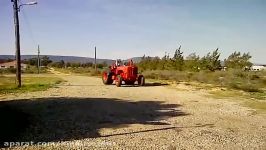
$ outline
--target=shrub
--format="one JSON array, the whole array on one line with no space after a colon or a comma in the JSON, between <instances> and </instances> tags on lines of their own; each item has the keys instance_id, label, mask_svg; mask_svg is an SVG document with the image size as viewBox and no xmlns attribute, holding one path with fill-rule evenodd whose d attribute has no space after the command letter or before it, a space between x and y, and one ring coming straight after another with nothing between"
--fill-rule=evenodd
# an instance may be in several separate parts
<instances>
[{"instance_id":1,"label":"shrub","mask_svg":"<svg viewBox=\"0 0 266 150\"><path fill-rule=\"evenodd\" d=\"M236 77L243 78L247 78L248 77L248 73L240 70L234 70L233 73Z\"/></svg>"},{"instance_id":2,"label":"shrub","mask_svg":"<svg viewBox=\"0 0 266 150\"><path fill-rule=\"evenodd\" d=\"M8 74L12 73L12 74L16 73L16 68L8 68L6 69L0 69L0 73L3 74Z\"/></svg>"},{"instance_id":3,"label":"shrub","mask_svg":"<svg viewBox=\"0 0 266 150\"><path fill-rule=\"evenodd\" d=\"M202 83L211 84L217 86L227 87L228 88L240 90L248 92L261 92L266 85L266 80L265 75L264 73L248 72L240 70L218 71L213 72L211 71L189 72L181 71L159 70L155 70L153 71L147 71L143 72L144 76L147 78L154 79L169 80L173 80L178 82L181 81L188 81L186 82L194 81Z\"/></svg>"},{"instance_id":4,"label":"shrub","mask_svg":"<svg viewBox=\"0 0 266 150\"><path fill-rule=\"evenodd\" d=\"M261 91L258 86L257 86L253 84L247 84L244 82L232 82L228 85L229 87L230 88L240 90L242 90L248 92L259 92Z\"/></svg>"},{"instance_id":5,"label":"shrub","mask_svg":"<svg viewBox=\"0 0 266 150\"><path fill-rule=\"evenodd\" d=\"M24 70L22 70L22 73L35 74L39 73L38 72L38 68L34 66L30 66ZM40 73L47 73L47 69L45 66L44 68L40 68Z\"/></svg>"}]
</instances>

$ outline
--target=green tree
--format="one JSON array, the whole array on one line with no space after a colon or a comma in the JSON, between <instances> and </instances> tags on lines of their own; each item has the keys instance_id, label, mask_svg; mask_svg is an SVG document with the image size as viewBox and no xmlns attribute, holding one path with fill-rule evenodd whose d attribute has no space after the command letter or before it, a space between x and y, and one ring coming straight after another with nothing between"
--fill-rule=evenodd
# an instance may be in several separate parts
<instances>
[{"instance_id":1,"label":"green tree","mask_svg":"<svg viewBox=\"0 0 266 150\"><path fill-rule=\"evenodd\" d=\"M157 55L156 57L154 57L150 63L150 66L151 70L156 70L160 67L158 67L161 60L160 59Z\"/></svg>"},{"instance_id":2,"label":"green tree","mask_svg":"<svg viewBox=\"0 0 266 150\"><path fill-rule=\"evenodd\" d=\"M143 55L140 62L138 64L139 69L142 70L146 70L146 57L147 56Z\"/></svg>"},{"instance_id":3,"label":"green tree","mask_svg":"<svg viewBox=\"0 0 266 150\"><path fill-rule=\"evenodd\" d=\"M165 70L166 58L166 56L167 58L166 53L160 60L157 66L157 69L161 70Z\"/></svg>"},{"instance_id":4,"label":"green tree","mask_svg":"<svg viewBox=\"0 0 266 150\"><path fill-rule=\"evenodd\" d=\"M52 63L52 60L50 60L50 58L48 56L45 56L41 58L41 64L42 66L47 66L48 64ZM36 61L38 61L36 60ZM36 62L36 63L38 63Z\"/></svg>"},{"instance_id":5,"label":"green tree","mask_svg":"<svg viewBox=\"0 0 266 150\"><path fill-rule=\"evenodd\" d=\"M219 50L218 52L218 48L211 53L209 52L206 56L202 57L200 61L201 67L203 69L207 69L211 71L214 71L220 68L221 67L221 63L219 59L220 55Z\"/></svg>"},{"instance_id":6,"label":"green tree","mask_svg":"<svg viewBox=\"0 0 266 150\"><path fill-rule=\"evenodd\" d=\"M185 67L187 70L194 71L199 71L200 67L200 58L197 54L196 56L196 53L192 53L187 56L185 62L184 60Z\"/></svg>"},{"instance_id":7,"label":"green tree","mask_svg":"<svg viewBox=\"0 0 266 150\"><path fill-rule=\"evenodd\" d=\"M67 62L65 66L67 67L71 67L71 63L69 62Z\"/></svg>"},{"instance_id":8,"label":"green tree","mask_svg":"<svg viewBox=\"0 0 266 150\"><path fill-rule=\"evenodd\" d=\"M106 61L103 61L102 65L104 66L102 67L107 67L108 65Z\"/></svg>"},{"instance_id":9,"label":"green tree","mask_svg":"<svg viewBox=\"0 0 266 150\"><path fill-rule=\"evenodd\" d=\"M164 67L164 70L173 70L174 69L173 64L173 60L170 58L169 53L167 54L165 54L164 58L162 59L164 59L163 63Z\"/></svg>"},{"instance_id":10,"label":"green tree","mask_svg":"<svg viewBox=\"0 0 266 150\"><path fill-rule=\"evenodd\" d=\"M248 53L243 53L242 56L240 52L236 52L235 50L235 52L228 56L228 58L224 60L225 66L229 68L233 68L242 69L246 67L250 67L252 64L249 60L251 59L251 55Z\"/></svg>"},{"instance_id":11,"label":"green tree","mask_svg":"<svg viewBox=\"0 0 266 150\"><path fill-rule=\"evenodd\" d=\"M28 60L28 64L32 65L33 66L37 66L37 58L31 58L29 59Z\"/></svg>"},{"instance_id":12,"label":"green tree","mask_svg":"<svg viewBox=\"0 0 266 150\"><path fill-rule=\"evenodd\" d=\"M172 59L173 68L176 70L183 70L184 61L183 52L181 52L181 44L180 47L177 49L176 50Z\"/></svg>"}]
</instances>

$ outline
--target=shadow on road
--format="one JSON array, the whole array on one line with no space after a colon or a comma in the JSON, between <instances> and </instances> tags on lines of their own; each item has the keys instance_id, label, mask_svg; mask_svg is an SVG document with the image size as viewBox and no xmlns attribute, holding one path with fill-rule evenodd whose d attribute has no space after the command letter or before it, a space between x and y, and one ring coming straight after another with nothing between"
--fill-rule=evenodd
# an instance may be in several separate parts
<instances>
[{"instance_id":1,"label":"shadow on road","mask_svg":"<svg viewBox=\"0 0 266 150\"><path fill-rule=\"evenodd\" d=\"M122 84L122 87L146 87L159 86L165 86L170 85L166 83L152 82L148 82L147 84L146 82L144 86L140 86L137 84L132 85L128 85ZM115 85L114 83L113 85Z\"/></svg>"},{"instance_id":2,"label":"shadow on road","mask_svg":"<svg viewBox=\"0 0 266 150\"><path fill-rule=\"evenodd\" d=\"M181 128L193 128L202 127L206 127L213 128L214 126L214 124L205 124L201 125L197 125L184 127L174 127L176 126L169 127L165 127L154 129L143 130L139 131L135 131L123 133L113 134L100 136L103 137L108 137L122 135L133 134L140 133L151 132L165 130L163 131L167 130L174 129L177 131L181 131Z\"/></svg>"},{"instance_id":3,"label":"shadow on road","mask_svg":"<svg viewBox=\"0 0 266 150\"><path fill-rule=\"evenodd\" d=\"M170 84L164 83L154 82L152 83L146 83L145 86L165 86Z\"/></svg>"},{"instance_id":4,"label":"shadow on road","mask_svg":"<svg viewBox=\"0 0 266 150\"><path fill-rule=\"evenodd\" d=\"M179 110L180 105L174 104L167 104L157 101L140 101L136 102L118 99L100 98L93 98L58 97L54 98L40 98L32 100L26 99L7 101L0 101L0 116L1 120L0 127L0 142L9 141L32 141L36 142L40 141L44 142L57 141L62 141L95 137L101 137L98 130L102 128L113 128L126 126L132 124L142 124L163 125L168 123L162 122L162 120L170 117L182 116L187 114Z\"/></svg>"}]
</instances>

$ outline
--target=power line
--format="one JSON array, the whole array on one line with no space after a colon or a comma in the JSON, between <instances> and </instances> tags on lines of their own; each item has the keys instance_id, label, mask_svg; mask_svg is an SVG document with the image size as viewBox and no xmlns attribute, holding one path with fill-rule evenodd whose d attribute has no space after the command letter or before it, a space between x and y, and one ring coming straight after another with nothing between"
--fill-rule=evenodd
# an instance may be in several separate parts
<instances>
[{"instance_id":1,"label":"power line","mask_svg":"<svg viewBox=\"0 0 266 150\"><path fill-rule=\"evenodd\" d=\"M20 11L22 12L23 20L24 23L25 21L25 25L28 31L29 35L29 36L31 39L34 45L37 45L37 43L34 36L31 25L27 16L26 12L24 10Z\"/></svg>"},{"instance_id":2,"label":"power line","mask_svg":"<svg viewBox=\"0 0 266 150\"><path fill-rule=\"evenodd\" d=\"M36 42L34 34L33 35L31 24L27 16L27 13L22 9L19 10L22 12L23 22L27 30L28 30L29 36L31 39L34 45L37 45L37 42ZM20 2L19 0L20 5L24 5Z\"/></svg>"}]
</instances>

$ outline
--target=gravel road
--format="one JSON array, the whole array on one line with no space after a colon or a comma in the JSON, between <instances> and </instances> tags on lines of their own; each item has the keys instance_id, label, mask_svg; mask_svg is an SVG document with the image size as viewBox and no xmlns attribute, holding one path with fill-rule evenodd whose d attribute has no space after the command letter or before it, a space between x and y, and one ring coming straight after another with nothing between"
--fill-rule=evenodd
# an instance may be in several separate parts
<instances>
[{"instance_id":1,"label":"gravel road","mask_svg":"<svg viewBox=\"0 0 266 150\"><path fill-rule=\"evenodd\" d=\"M17 149L63 149L67 148L84 149L250 149L266 149L266 114L256 114L254 110L241 106L238 102L216 99L206 96L206 92L194 90L179 90L163 85L151 83L144 87L132 86L117 87L114 85L103 85L100 78L72 75L56 74L67 81L56 87L44 91L0 96L1 104L11 107L22 112L20 118L26 117L27 122L19 124L22 129L15 133L10 133L8 141L14 140L21 141L34 141L34 144L26 147L18 146L12 148ZM41 140L44 143L36 143ZM18 133L19 135L13 136Z\"/></svg>"}]
</instances>

